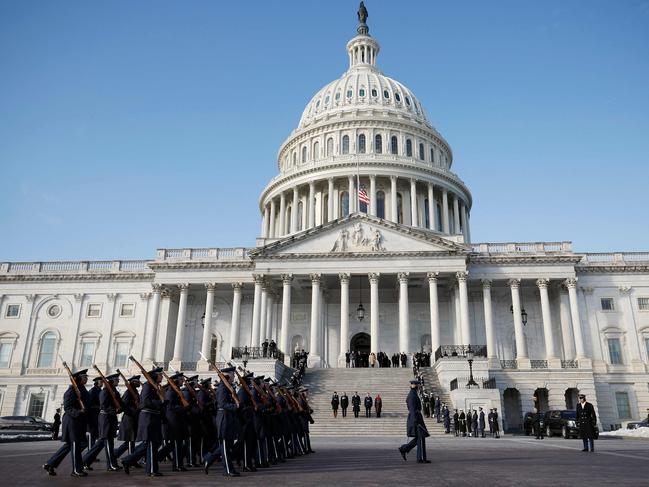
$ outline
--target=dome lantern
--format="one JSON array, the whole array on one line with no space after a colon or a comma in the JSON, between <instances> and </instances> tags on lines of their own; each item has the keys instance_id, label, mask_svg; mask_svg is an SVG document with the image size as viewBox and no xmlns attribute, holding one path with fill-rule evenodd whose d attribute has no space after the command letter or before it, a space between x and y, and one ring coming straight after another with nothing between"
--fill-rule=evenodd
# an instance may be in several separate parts
<instances>
[{"instance_id":1,"label":"dome lantern","mask_svg":"<svg viewBox=\"0 0 649 487\"><path fill-rule=\"evenodd\" d=\"M369 34L369 28L366 23L368 13L362 0L357 14L359 22L357 29L358 35L349 41L347 45L347 49L349 57L350 69L359 66L376 66L376 58L380 49L378 44Z\"/></svg>"}]
</instances>

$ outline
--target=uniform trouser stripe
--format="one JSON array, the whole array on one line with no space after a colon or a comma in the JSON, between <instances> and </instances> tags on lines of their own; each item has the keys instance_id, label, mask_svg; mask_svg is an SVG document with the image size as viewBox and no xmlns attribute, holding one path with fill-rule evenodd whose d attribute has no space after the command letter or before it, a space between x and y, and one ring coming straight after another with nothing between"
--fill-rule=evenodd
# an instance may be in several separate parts
<instances>
[{"instance_id":1,"label":"uniform trouser stripe","mask_svg":"<svg viewBox=\"0 0 649 487\"><path fill-rule=\"evenodd\" d=\"M226 441L222 439L223 445L223 450L222 452L224 465L228 474L230 474L229 461L227 451Z\"/></svg>"}]
</instances>

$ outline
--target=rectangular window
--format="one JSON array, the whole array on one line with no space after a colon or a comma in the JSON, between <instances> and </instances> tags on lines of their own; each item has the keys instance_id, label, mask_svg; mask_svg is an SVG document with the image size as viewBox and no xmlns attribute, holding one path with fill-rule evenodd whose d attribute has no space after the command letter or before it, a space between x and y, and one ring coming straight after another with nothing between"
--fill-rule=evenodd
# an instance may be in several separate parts
<instances>
[{"instance_id":1,"label":"rectangular window","mask_svg":"<svg viewBox=\"0 0 649 487\"><path fill-rule=\"evenodd\" d=\"M134 316L135 304L131 303L122 303L120 309L120 317L132 317Z\"/></svg>"},{"instance_id":2,"label":"rectangular window","mask_svg":"<svg viewBox=\"0 0 649 487\"><path fill-rule=\"evenodd\" d=\"M129 353L129 342L117 342L115 350L115 354L114 367L126 367Z\"/></svg>"},{"instance_id":3,"label":"rectangular window","mask_svg":"<svg viewBox=\"0 0 649 487\"><path fill-rule=\"evenodd\" d=\"M9 368L11 356L11 352L13 344L11 343L0 343L0 368Z\"/></svg>"},{"instance_id":4,"label":"rectangular window","mask_svg":"<svg viewBox=\"0 0 649 487\"><path fill-rule=\"evenodd\" d=\"M6 308L6 312L5 317L10 318L18 318L20 314L20 310L21 306L18 304L8 304Z\"/></svg>"},{"instance_id":5,"label":"rectangular window","mask_svg":"<svg viewBox=\"0 0 649 487\"><path fill-rule=\"evenodd\" d=\"M101 304L96 303L94 304L88 304L87 311L87 317L93 317L97 318L101 316L102 306Z\"/></svg>"},{"instance_id":6,"label":"rectangular window","mask_svg":"<svg viewBox=\"0 0 649 487\"><path fill-rule=\"evenodd\" d=\"M95 343L93 342L83 342L81 350L80 367L89 367L93 364L94 354Z\"/></svg>"},{"instance_id":7,"label":"rectangular window","mask_svg":"<svg viewBox=\"0 0 649 487\"><path fill-rule=\"evenodd\" d=\"M647 359L649 360L649 338L645 338L644 340L645 344L645 347L647 355Z\"/></svg>"},{"instance_id":8,"label":"rectangular window","mask_svg":"<svg viewBox=\"0 0 649 487\"><path fill-rule=\"evenodd\" d=\"M649 297L639 297L638 299L637 297L638 309L641 311L649 311Z\"/></svg>"},{"instance_id":9,"label":"rectangular window","mask_svg":"<svg viewBox=\"0 0 649 487\"><path fill-rule=\"evenodd\" d=\"M601 298L601 309L604 311L613 311L614 309L614 302L613 298Z\"/></svg>"},{"instance_id":10,"label":"rectangular window","mask_svg":"<svg viewBox=\"0 0 649 487\"><path fill-rule=\"evenodd\" d=\"M629 400L628 393L624 392L615 392L618 415L619 419L631 419L631 410Z\"/></svg>"},{"instance_id":11,"label":"rectangular window","mask_svg":"<svg viewBox=\"0 0 649 487\"><path fill-rule=\"evenodd\" d=\"M45 393L34 393L30 395L27 412L27 416L33 416L41 418L43 417L45 401Z\"/></svg>"},{"instance_id":12,"label":"rectangular window","mask_svg":"<svg viewBox=\"0 0 649 487\"><path fill-rule=\"evenodd\" d=\"M616 365L623 364L622 358L621 347L619 338L608 338L608 344L610 363Z\"/></svg>"}]
</instances>

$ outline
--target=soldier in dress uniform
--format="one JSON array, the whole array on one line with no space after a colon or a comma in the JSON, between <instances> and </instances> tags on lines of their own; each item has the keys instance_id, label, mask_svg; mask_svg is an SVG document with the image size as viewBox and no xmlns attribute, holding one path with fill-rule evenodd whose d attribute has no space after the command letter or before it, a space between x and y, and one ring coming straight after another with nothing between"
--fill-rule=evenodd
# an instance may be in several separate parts
<instances>
[{"instance_id":1,"label":"soldier in dress uniform","mask_svg":"<svg viewBox=\"0 0 649 487\"><path fill-rule=\"evenodd\" d=\"M411 380L410 383L411 388L406 400L408 409L407 432L407 436L413 438L409 443L401 445L398 449L404 461L407 459L406 454L412 450L417 445L417 463L431 463L426 457L425 437L430 436L426 427L423 416L421 412L422 407L420 398L416 392L420 384L418 380Z\"/></svg>"},{"instance_id":2,"label":"soldier in dress uniform","mask_svg":"<svg viewBox=\"0 0 649 487\"><path fill-rule=\"evenodd\" d=\"M193 467L199 463L196 458L200 450L201 439L202 435L200 411L196 389L199 376L195 375L185 379L185 387L182 389L184 398L190 405L185 414L187 426L188 434L187 438L185 442L187 461L187 467Z\"/></svg>"},{"instance_id":3,"label":"soldier in dress uniform","mask_svg":"<svg viewBox=\"0 0 649 487\"><path fill-rule=\"evenodd\" d=\"M460 430L460 424L458 410L454 409L453 419L454 433L456 437L459 436Z\"/></svg>"},{"instance_id":4,"label":"soldier in dress uniform","mask_svg":"<svg viewBox=\"0 0 649 487\"><path fill-rule=\"evenodd\" d=\"M450 426L451 422L450 417L450 412L448 407L444 404L442 407L442 412L444 424L445 432L445 434L450 434Z\"/></svg>"},{"instance_id":5,"label":"soldier in dress uniform","mask_svg":"<svg viewBox=\"0 0 649 487\"><path fill-rule=\"evenodd\" d=\"M593 405L586 401L586 396L583 394L578 394L579 402L576 408L576 420L582 439L584 448L581 450L585 452L589 451L590 446L590 452L594 452L594 442L595 428L597 424L597 417Z\"/></svg>"},{"instance_id":6,"label":"soldier in dress uniform","mask_svg":"<svg viewBox=\"0 0 649 487\"><path fill-rule=\"evenodd\" d=\"M302 425L303 444L304 454L315 453L311 446L310 439L309 424L313 424L314 421L312 415L313 411L308 404L306 400L306 396L308 393L308 389L304 387L298 388L299 396L298 402L302 408L302 410L300 417ZM360 405L360 397L358 397L358 402Z\"/></svg>"},{"instance_id":7,"label":"soldier in dress uniform","mask_svg":"<svg viewBox=\"0 0 649 487\"><path fill-rule=\"evenodd\" d=\"M212 378L208 377L200 381L200 387L197 396L200 413L200 423L202 432L201 436L200 451L200 458L202 464L205 455L212 450L216 442L216 428L214 422L214 418L216 411L214 400L214 392L212 388Z\"/></svg>"},{"instance_id":8,"label":"soldier in dress uniform","mask_svg":"<svg viewBox=\"0 0 649 487\"><path fill-rule=\"evenodd\" d=\"M359 417L361 399L357 392L356 391L353 397L352 395L352 406L355 419Z\"/></svg>"},{"instance_id":9,"label":"soldier in dress uniform","mask_svg":"<svg viewBox=\"0 0 649 487\"><path fill-rule=\"evenodd\" d=\"M87 476L83 469L81 452L87 441L86 435L87 427L87 414L90 398L85 385L88 379L87 374L87 369L82 369L71 375L79 391L80 400L73 385L70 385L64 394L63 403L64 414L62 420L62 433L61 440L63 444L55 454L51 456L43 466L44 470L51 476L55 476L58 467L68 453L71 453L72 465L72 476L79 477Z\"/></svg>"},{"instance_id":10,"label":"soldier in dress uniform","mask_svg":"<svg viewBox=\"0 0 649 487\"><path fill-rule=\"evenodd\" d=\"M188 431L186 417L186 410L181 401L180 396L170 385L165 394L165 399L166 407L164 412L167 426L166 435L167 445L159 453L160 458L164 458L171 451L172 463L172 471L185 471L184 462L183 448L188 435ZM177 372L168 378L173 381L178 388L182 385L184 376L181 372Z\"/></svg>"},{"instance_id":11,"label":"soldier in dress uniform","mask_svg":"<svg viewBox=\"0 0 649 487\"><path fill-rule=\"evenodd\" d=\"M253 412L253 424L256 440L256 466L259 468L269 468L269 463L266 438L267 434L267 427L268 423L266 417L271 406L272 405L264 400L255 387L252 391L254 399L258 406L257 410ZM256 385L260 387L265 376L261 375L253 378Z\"/></svg>"},{"instance_id":12,"label":"soldier in dress uniform","mask_svg":"<svg viewBox=\"0 0 649 487\"><path fill-rule=\"evenodd\" d=\"M140 396L137 390L141 386L140 375L135 375L128 379L129 384L133 387L134 395L128 388L121 397L123 414L119 427L118 439L123 442L117 450L115 455L119 459L127 450L130 455L135 449L135 443L139 413L139 407Z\"/></svg>"},{"instance_id":13,"label":"soldier in dress uniform","mask_svg":"<svg viewBox=\"0 0 649 487\"><path fill-rule=\"evenodd\" d=\"M98 438L98 423L100 406L99 405L99 398L103 385L102 379L96 376L93 380L93 386L88 390L89 398L89 404L87 414L87 430L89 437L88 448L91 449L95 444Z\"/></svg>"},{"instance_id":14,"label":"soldier in dress uniform","mask_svg":"<svg viewBox=\"0 0 649 487\"><path fill-rule=\"evenodd\" d=\"M239 418L240 424L239 437L237 443L239 446L239 458L243 459L243 470L248 472L257 470L254 462L256 446L256 438L254 424L254 409L253 402L244 388L241 386L237 392L237 396L240 404L239 411ZM253 380L254 374L252 372L242 377L252 394L253 386L249 383Z\"/></svg>"},{"instance_id":15,"label":"soldier in dress uniform","mask_svg":"<svg viewBox=\"0 0 649 487\"><path fill-rule=\"evenodd\" d=\"M140 398L140 414L138 420L138 427L136 441L142 442L133 453L124 458L122 463L125 473L129 475L129 469L134 466L141 457L146 456L146 472L149 476L154 477L163 476L159 471L158 460L158 449L162 442L162 416L164 409L164 402L159 398L157 389L162 380L162 368L155 368L147 373L156 384L155 386L147 382L142 386L142 390Z\"/></svg>"},{"instance_id":16,"label":"soldier in dress uniform","mask_svg":"<svg viewBox=\"0 0 649 487\"><path fill-rule=\"evenodd\" d=\"M465 414L463 410L460 410L459 418L459 422L460 432L463 437L466 437L467 429L466 415Z\"/></svg>"},{"instance_id":17,"label":"soldier in dress uniform","mask_svg":"<svg viewBox=\"0 0 649 487\"><path fill-rule=\"evenodd\" d=\"M479 433L482 438L485 438L485 425L486 427L485 419L485 415L482 407L479 407L478 428Z\"/></svg>"},{"instance_id":18,"label":"soldier in dress uniform","mask_svg":"<svg viewBox=\"0 0 649 487\"><path fill-rule=\"evenodd\" d=\"M473 437L477 438L478 436L478 422L479 420L478 415L476 410L474 408L471 419L472 427Z\"/></svg>"},{"instance_id":19,"label":"soldier in dress uniform","mask_svg":"<svg viewBox=\"0 0 649 487\"><path fill-rule=\"evenodd\" d=\"M121 470L117 463L114 447L114 440L117 435L118 420L117 417L117 406L112 398L111 391L119 400L119 396L116 388L119 383L119 372L106 377L108 385L101 390L100 397L99 436L104 442L104 446L108 471L114 471ZM121 402L118 402L120 408L121 410ZM112 388L109 391L108 387Z\"/></svg>"},{"instance_id":20,"label":"soldier in dress uniform","mask_svg":"<svg viewBox=\"0 0 649 487\"><path fill-rule=\"evenodd\" d=\"M499 428L498 417L497 408L493 408L492 410L490 422L490 427L492 430L492 436L495 435L495 438L499 438Z\"/></svg>"}]
</instances>

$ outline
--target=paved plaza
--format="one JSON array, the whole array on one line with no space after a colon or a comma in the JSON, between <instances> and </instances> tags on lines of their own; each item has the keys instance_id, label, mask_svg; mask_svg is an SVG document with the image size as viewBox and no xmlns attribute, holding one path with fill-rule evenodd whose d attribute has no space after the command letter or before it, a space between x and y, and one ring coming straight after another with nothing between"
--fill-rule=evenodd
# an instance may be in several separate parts
<instances>
[{"instance_id":1,"label":"paved plaza","mask_svg":"<svg viewBox=\"0 0 649 487\"><path fill-rule=\"evenodd\" d=\"M98 463L87 479L74 479L69 476L69 461L62 464L56 477L48 477L40 467L59 442L0 443L0 470L3 486L64 485L105 486L112 482L123 487L139 485L191 486L214 485L262 486L275 485L290 486L397 485L405 480L411 485L458 486L504 486L623 485L636 486L649 485L649 442L641 440L604 439L596 442L597 453L581 453L581 441L556 438L540 440L519 436L510 436L499 439L433 438L428 444L428 454L433 463L429 465L415 464L414 449L405 463L396 451L401 439L393 437L313 438L313 446L317 453L234 479L222 478L220 465L216 463L207 477L200 468L186 473L171 473L169 463L162 463L161 470L166 477L149 479L138 469L128 476L121 472L111 473L104 471L104 463Z\"/></svg>"}]
</instances>

